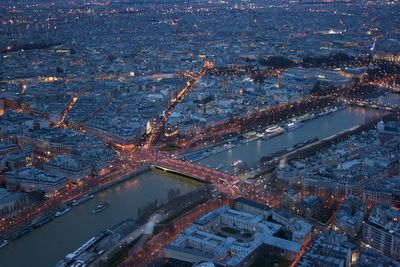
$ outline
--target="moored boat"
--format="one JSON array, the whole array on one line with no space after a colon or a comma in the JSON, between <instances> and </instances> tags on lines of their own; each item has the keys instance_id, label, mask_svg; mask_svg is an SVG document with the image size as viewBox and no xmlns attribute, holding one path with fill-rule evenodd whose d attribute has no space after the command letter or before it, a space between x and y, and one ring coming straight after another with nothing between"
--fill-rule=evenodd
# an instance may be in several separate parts
<instances>
[{"instance_id":1,"label":"moored boat","mask_svg":"<svg viewBox=\"0 0 400 267\"><path fill-rule=\"evenodd\" d=\"M263 134L263 139L268 139L279 135L284 133L285 131L286 130L279 126L272 126L274 127L267 128L265 131L264 136Z\"/></svg>"},{"instance_id":2,"label":"moored boat","mask_svg":"<svg viewBox=\"0 0 400 267\"><path fill-rule=\"evenodd\" d=\"M210 151L214 154L215 154L231 149L235 147L235 145L231 144L224 144L224 145L217 147L211 150L213 151Z\"/></svg>"},{"instance_id":3,"label":"moored boat","mask_svg":"<svg viewBox=\"0 0 400 267\"><path fill-rule=\"evenodd\" d=\"M53 217L50 217L49 215L49 217L41 219L37 221L32 222L32 226L35 230L36 229L48 223L53 220Z\"/></svg>"},{"instance_id":4,"label":"moored boat","mask_svg":"<svg viewBox=\"0 0 400 267\"><path fill-rule=\"evenodd\" d=\"M29 228L27 228L19 232L10 238L11 240L15 240L29 233L32 230Z\"/></svg>"},{"instance_id":5,"label":"moored boat","mask_svg":"<svg viewBox=\"0 0 400 267\"><path fill-rule=\"evenodd\" d=\"M58 217L63 215L71 210L71 208L67 206L65 207L64 208L60 210L55 213L55 217Z\"/></svg>"},{"instance_id":6,"label":"moored boat","mask_svg":"<svg viewBox=\"0 0 400 267\"><path fill-rule=\"evenodd\" d=\"M231 165L233 167L237 166L243 163L243 161L241 160L236 160L232 162Z\"/></svg>"},{"instance_id":7,"label":"moored boat","mask_svg":"<svg viewBox=\"0 0 400 267\"><path fill-rule=\"evenodd\" d=\"M244 135L244 139L241 140L240 143L245 144L250 142L255 141L261 137L255 132L249 132Z\"/></svg>"},{"instance_id":8,"label":"moored boat","mask_svg":"<svg viewBox=\"0 0 400 267\"><path fill-rule=\"evenodd\" d=\"M85 202L93 198L95 196L92 194L87 194L82 197L78 199L74 200L73 200L71 205L74 206L76 206Z\"/></svg>"},{"instance_id":9,"label":"moored boat","mask_svg":"<svg viewBox=\"0 0 400 267\"><path fill-rule=\"evenodd\" d=\"M9 241L7 240L3 240L0 244L0 249L6 247L9 243Z\"/></svg>"},{"instance_id":10,"label":"moored boat","mask_svg":"<svg viewBox=\"0 0 400 267\"><path fill-rule=\"evenodd\" d=\"M303 126L303 124L298 122L291 122L289 123L285 126L285 127L287 131L291 131L301 127Z\"/></svg>"},{"instance_id":11,"label":"moored boat","mask_svg":"<svg viewBox=\"0 0 400 267\"><path fill-rule=\"evenodd\" d=\"M100 204L96 206L97 207L93 209L93 213L97 213L100 212L105 209L110 205L108 202L104 202Z\"/></svg>"}]
</instances>

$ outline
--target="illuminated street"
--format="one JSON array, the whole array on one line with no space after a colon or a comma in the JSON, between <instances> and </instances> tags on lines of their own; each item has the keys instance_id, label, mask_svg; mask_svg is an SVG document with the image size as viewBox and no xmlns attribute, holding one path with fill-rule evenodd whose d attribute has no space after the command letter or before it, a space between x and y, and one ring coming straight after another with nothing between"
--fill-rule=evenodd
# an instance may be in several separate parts
<instances>
[{"instance_id":1,"label":"illuminated street","mask_svg":"<svg viewBox=\"0 0 400 267\"><path fill-rule=\"evenodd\" d=\"M26 0L3 0L0 6L0 267L101 267L105 266L210 267L216 266L235 267L306 267L319 266L342 267L400 266L400 16L400 1L335 0L212 0L208 1Z\"/></svg>"}]
</instances>

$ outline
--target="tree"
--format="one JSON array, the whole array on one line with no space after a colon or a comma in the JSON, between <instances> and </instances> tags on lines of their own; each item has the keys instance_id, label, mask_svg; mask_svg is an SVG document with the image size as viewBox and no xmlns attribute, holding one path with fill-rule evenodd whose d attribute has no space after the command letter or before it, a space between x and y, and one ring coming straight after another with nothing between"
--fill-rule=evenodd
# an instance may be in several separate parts
<instances>
[{"instance_id":1,"label":"tree","mask_svg":"<svg viewBox=\"0 0 400 267\"><path fill-rule=\"evenodd\" d=\"M312 94L319 95L321 92L321 83L318 79L318 81L316 81L314 85L313 86L313 87L310 92Z\"/></svg>"},{"instance_id":2,"label":"tree","mask_svg":"<svg viewBox=\"0 0 400 267\"><path fill-rule=\"evenodd\" d=\"M258 61L261 65L276 68L288 68L293 66L294 64L295 63L291 60L287 58L280 56L272 56L265 59L261 59Z\"/></svg>"}]
</instances>

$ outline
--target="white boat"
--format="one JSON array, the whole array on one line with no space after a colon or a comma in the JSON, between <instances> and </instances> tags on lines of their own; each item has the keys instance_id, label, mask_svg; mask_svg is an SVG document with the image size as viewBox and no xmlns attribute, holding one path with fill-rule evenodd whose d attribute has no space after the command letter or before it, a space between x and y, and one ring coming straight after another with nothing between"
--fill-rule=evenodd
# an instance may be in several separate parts
<instances>
[{"instance_id":1,"label":"white boat","mask_svg":"<svg viewBox=\"0 0 400 267\"><path fill-rule=\"evenodd\" d=\"M313 113L308 113L306 114L305 114L299 117L297 117L298 120L302 122L310 120L314 118L315 116L315 114Z\"/></svg>"},{"instance_id":2,"label":"white boat","mask_svg":"<svg viewBox=\"0 0 400 267\"><path fill-rule=\"evenodd\" d=\"M70 211L71 209L70 207L66 207L62 210L60 210L56 212L54 216L57 217L61 216Z\"/></svg>"},{"instance_id":3,"label":"white boat","mask_svg":"<svg viewBox=\"0 0 400 267\"><path fill-rule=\"evenodd\" d=\"M6 247L9 243L9 241L7 240L3 240L0 244L0 249Z\"/></svg>"},{"instance_id":4,"label":"white boat","mask_svg":"<svg viewBox=\"0 0 400 267\"><path fill-rule=\"evenodd\" d=\"M110 205L108 202L104 202L98 205L93 209L93 213L97 213L100 212L105 209Z\"/></svg>"},{"instance_id":5,"label":"white boat","mask_svg":"<svg viewBox=\"0 0 400 267\"><path fill-rule=\"evenodd\" d=\"M92 194L89 195L87 194L82 197L76 200L73 200L71 205L74 206L76 206L93 198L95 196Z\"/></svg>"},{"instance_id":6,"label":"white boat","mask_svg":"<svg viewBox=\"0 0 400 267\"><path fill-rule=\"evenodd\" d=\"M244 136L245 139L244 139L239 142L243 144L248 143L254 141L260 138L260 136L255 132L248 132L250 133L246 133Z\"/></svg>"},{"instance_id":7,"label":"white boat","mask_svg":"<svg viewBox=\"0 0 400 267\"><path fill-rule=\"evenodd\" d=\"M289 123L285 126L285 127L287 131L291 131L301 127L303 126L303 124L298 122L291 122Z\"/></svg>"},{"instance_id":8,"label":"white boat","mask_svg":"<svg viewBox=\"0 0 400 267\"><path fill-rule=\"evenodd\" d=\"M281 134L285 132L285 131L286 130L279 126L274 126L266 129L264 135L263 134L263 139L268 139L276 136Z\"/></svg>"},{"instance_id":9,"label":"white boat","mask_svg":"<svg viewBox=\"0 0 400 267\"><path fill-rule=\"evenodd\" d=\"M331 112L328 110L324 110L322 111L317 115L319 116L323 116L328 114Z\"/></svg>"},{"instance_id":10,"label":"white boat","mask_svg":"<svg viewBox=\"0 0 400 267\"><path fill-rule=\"evenodd\" d=\"M238 166L244 162L241 160L235 160L237 161L233 161L231 164L232 167L234 167Z\"/></svg>"}]
</instances>

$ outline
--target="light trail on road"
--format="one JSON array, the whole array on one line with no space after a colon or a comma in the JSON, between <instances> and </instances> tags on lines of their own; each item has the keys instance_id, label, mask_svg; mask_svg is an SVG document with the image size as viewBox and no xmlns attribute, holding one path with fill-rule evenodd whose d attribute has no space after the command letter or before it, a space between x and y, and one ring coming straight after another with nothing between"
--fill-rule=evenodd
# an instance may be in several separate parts
<instances>
[{"instance_id":1,"label":"light trail on road","mask_svg":"<svg viewBox=\"0 0 400 267\"><path fill-rule=\"evenodd\" d=\"M180 90L177 94L177 96L172 99L167 109L164 113L161 119L157 121L155 126L150 129L146 140L144 143L144 149L149 149L154 142L164 129L165 124L169 119L175 108L179 103L181 103L190 92L199 80L206 75L208 70L212 69L214 65L211 61L206 60L203 65L203 66L199 72L187 81L186 86Z\"/></svg>"},{"instance_id":2,"label":"light trail on road","mask_svg":"<svg viewBox=\"0 0 400 267\"><path fill-rule=\"evenodd\" d=\"M63 126L64 127L66 126L64 122L66 117L68 114L72 109L78 100L78 96L74 96L62 114L60 121L55 124L54 126L57 127Z\"/></svg>"}]
</instances>

